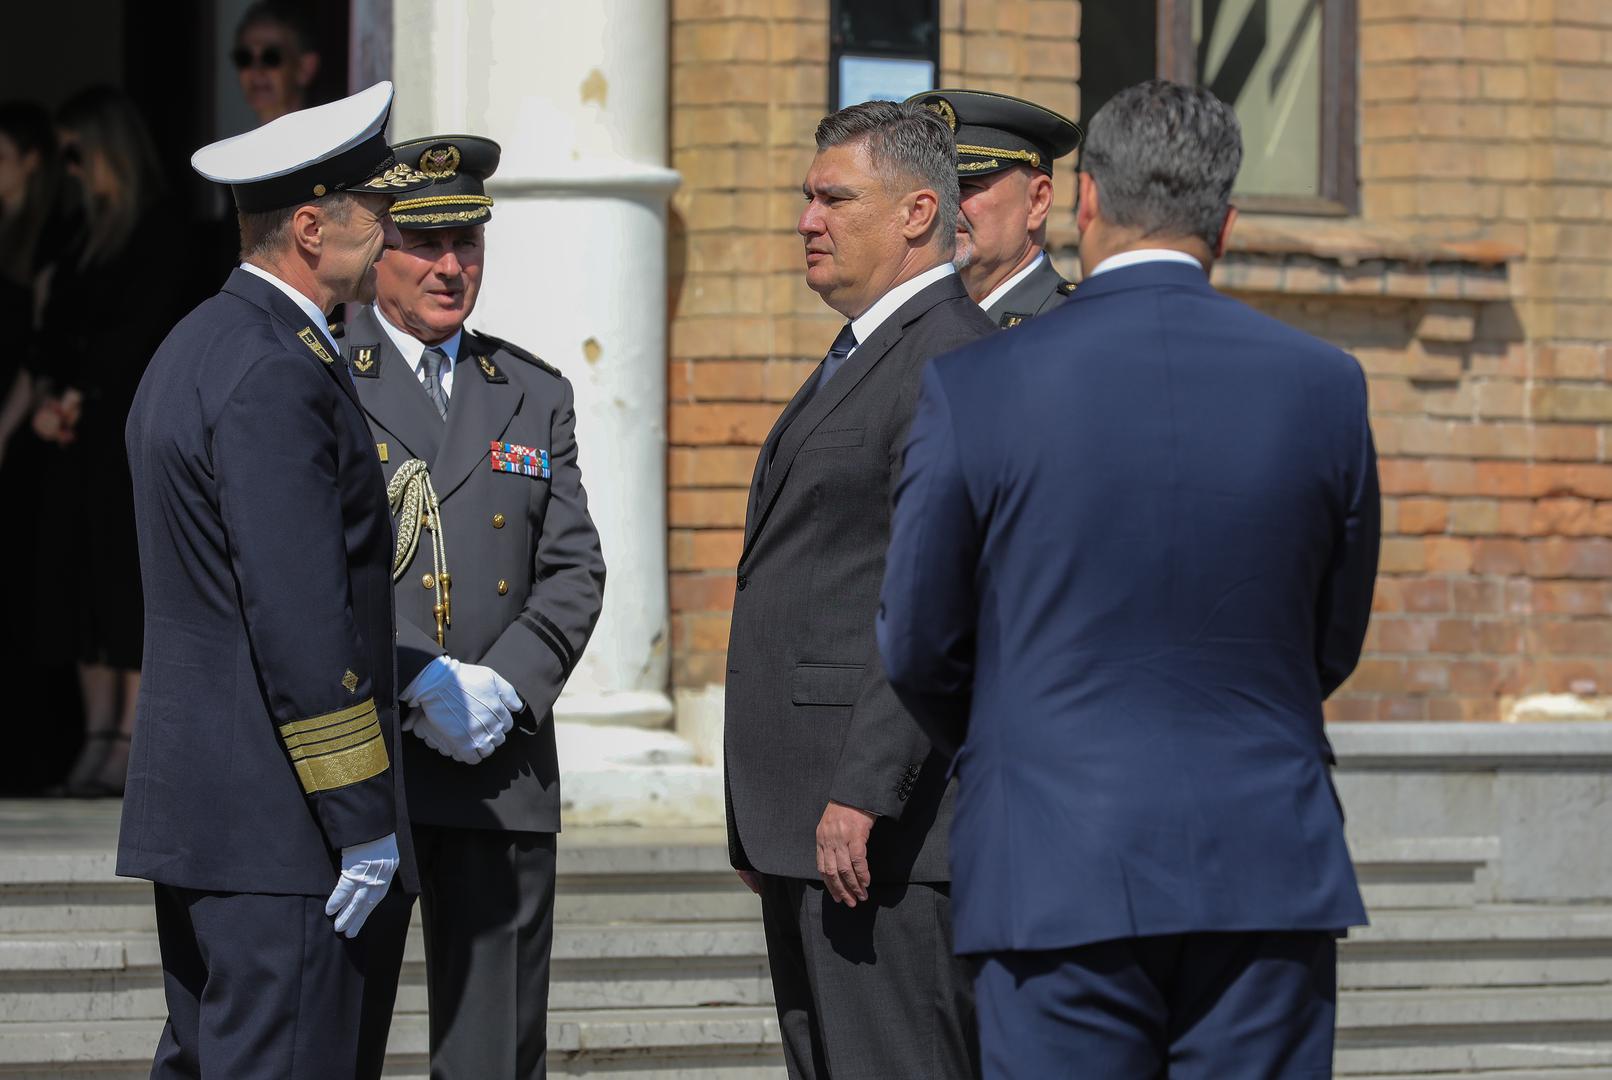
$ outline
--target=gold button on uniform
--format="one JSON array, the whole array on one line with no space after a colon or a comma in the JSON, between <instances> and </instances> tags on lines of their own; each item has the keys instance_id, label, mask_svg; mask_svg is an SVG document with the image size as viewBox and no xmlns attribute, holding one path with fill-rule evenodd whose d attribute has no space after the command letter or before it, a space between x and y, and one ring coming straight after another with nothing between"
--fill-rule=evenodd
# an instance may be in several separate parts
<instances>
[{"instance_id":1,"label":"gold button on uniform","mask_svg":"<svg viewBox=\"0 0 1612 1080\"><path fill-rule=\"evenodd\" d=\"M427 589L431 589L435 587L436 582L434 577L431 573L427 573L422 576L421 582L422 586Z\"/></svg>"},{"instance_id":2,"label":"gold button on uniform","mask_svg":"<svg viewBox=\"0 0 1612 1080\"><path fill-rule=\"evenodd\" d=\"M508 581L500 579L497 584L497 590L499 595L505 595L508 591Z\"/></svg>"},{"instance_id":3,"label":"gold button on uniform","mask_svg":"<svg viewBox=\"0 0 1612 1080\"><path fill-rule=\"evenodd\" d=\"M500 513L493 515L492 524L495 529L500 529L504 527L505 521L505 517Z\"/></svg>"}]
</instances>

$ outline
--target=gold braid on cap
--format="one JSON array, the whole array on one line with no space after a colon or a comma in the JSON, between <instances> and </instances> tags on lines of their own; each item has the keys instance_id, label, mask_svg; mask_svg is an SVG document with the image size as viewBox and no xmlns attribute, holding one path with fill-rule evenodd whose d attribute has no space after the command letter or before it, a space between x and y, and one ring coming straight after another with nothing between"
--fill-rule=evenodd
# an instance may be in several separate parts
<instances>
[{"instance_id":1,"label":"gold braid on cap","mask_svg":"<svg viewBox=\"0 0 1612 1080\"><path fill-rule=\"evenodd\" d=\"M996 156L1026 162L1032 167L1040 167L1041 157L1039 153L1030 151L1005 149L992 147L958 144L955 148L959 154L970 154L978 156Z\"/></svg>"}]
</instances>

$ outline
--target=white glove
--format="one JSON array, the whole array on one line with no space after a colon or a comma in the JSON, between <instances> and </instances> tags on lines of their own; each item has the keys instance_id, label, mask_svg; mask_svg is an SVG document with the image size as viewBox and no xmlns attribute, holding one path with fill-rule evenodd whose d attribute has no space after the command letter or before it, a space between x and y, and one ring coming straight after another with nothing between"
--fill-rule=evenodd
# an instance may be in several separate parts
<instances>
[{"instance_id":1,"label":"white glove","mask_svg":"<svg viewBox=\"0 0 1612 1080\"><path fill-rule=\"evenodd\" d=\"M450 657L440 656L427 665L403 692L403 701L422 710L409 729L438 752L467 764L475 764L487 757L503 743L513 723L513 713L522 709L522 702L515 688L489 667L464 664Z\"/></svg>"},{"instance_id":2,"label":"white glove","mask_svg":"<svg viewBox=\"0 0 1612 1080\"><path fill-rule=\"evenodd\" d=\"M396 834L392 833L382 838L342 849L342 870L335 888L325 906L327 916L336 915L334 929L348 938L357 936L371 912L387 894L391 880L399 864Z\"/></svg>"}]
</instances>

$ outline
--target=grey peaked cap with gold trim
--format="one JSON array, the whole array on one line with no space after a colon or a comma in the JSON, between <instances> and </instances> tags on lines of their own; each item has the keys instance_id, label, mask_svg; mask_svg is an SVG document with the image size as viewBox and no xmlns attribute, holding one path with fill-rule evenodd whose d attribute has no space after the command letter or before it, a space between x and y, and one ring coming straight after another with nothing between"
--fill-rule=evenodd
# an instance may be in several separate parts
<instances>
[{"instance_id":1,"label":"grey peaked cap with gold trim","mask_svg":"<svg viewBox=\"0 0 1612 1080\"><path fill-rule=\"evenodd\" d=\"M402 229L427 229L461 227L490 221L493 199L485 194L485 182L497 169L501 155L500 144L490 139L473 135L449 134L413 139L396 144L394 148L399 160L416 168L432 180L431 185L395 202L392 208L392 220Z\"/></svg>"},{"instance_id":2,"label":"grey peaked cap with gold trim","mask_svg":"<svg viewBox=\"0 0 1612 1080\"><path fill-rule=\"evenodd\" d=\"M1072 152L1080 143L1084 133L1078 124L1051 110L1031 102L1004 94L964 89L937 89L914 95L906 101L934 110L953 130L958 152L958 176L983 175L1023 164L1051 174L1053 161Z\"/></svg>"}]
</instances>

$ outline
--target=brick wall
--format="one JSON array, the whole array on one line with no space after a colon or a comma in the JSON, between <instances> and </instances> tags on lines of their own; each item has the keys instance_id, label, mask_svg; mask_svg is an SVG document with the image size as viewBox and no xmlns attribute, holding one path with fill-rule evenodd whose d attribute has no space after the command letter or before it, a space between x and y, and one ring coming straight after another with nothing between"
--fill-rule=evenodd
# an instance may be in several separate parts
<instances>
[{"instance_id":1,"label":"brick wall","mask_svg":"<svg viewBox=\"0 0 1612 1080\"><path fill-rule=\"evenodd\" d=\"M1609 282L1612 249L1612 4L1594 0L1359 0L1362 213L1357 220L1247 220L1242 247L1218 272L1222 287L1357 354L1369 376L1382 469L1386 533L1375 620L1361 669L1330 707L1333 719L1497 719L1515 696L1544 691L1612 692L1612 467L1604 424L1612 418ZM674 204L670 506L675 685L681 690L720 683L747 485L757 449L777 413L832 339L839 322L804 285L794 224L814 126L827 98L827 0L677 0L673 28L673 162L686 181ZM1080 5L1072 0L942 0L942 81L1019 94L1073 115L1078 112ZM1073 269L1070 172L1061 171L1053 230L1059 264Z\"/></svg>"}]
</instances>

